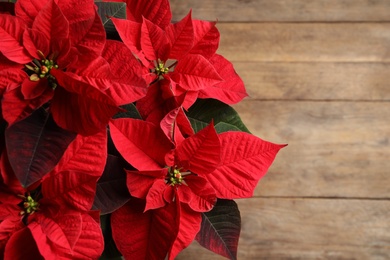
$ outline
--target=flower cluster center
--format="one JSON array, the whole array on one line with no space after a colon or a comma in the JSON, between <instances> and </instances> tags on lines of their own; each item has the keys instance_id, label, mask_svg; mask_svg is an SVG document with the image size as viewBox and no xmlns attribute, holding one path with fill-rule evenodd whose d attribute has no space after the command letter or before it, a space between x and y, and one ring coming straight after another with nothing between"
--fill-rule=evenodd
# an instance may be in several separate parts
<instances>
[{"instance_id":1,"label":"flower cluster center","mask_svg":"<svg viewBox=\"0 0 390 260\"><path fill-rule=\"evenodd\" d=\"M165 64L161 62L158 62L157 66L155 68L155 74L159 76L161 76L168 73L169 72L169 68L164 66L166 65Z\"/></svg>"},{"instance_id":2,"label":"flower cluster center","mask_svg":"<svg viewBox=\"0 0 390 260\"><path fill-rule=\"evenodd\" d=\"M58 65L51 59L47 59L41 51L38 51L39 57L40 55L41 60L35 59L29 64L24 65L28 70L32 72L32 73L29 78L32 81L39 81L40 79L47 78L49 83L49 86L53 89L57 88L57 84L54 76L50 74L50 70L54 68L58 69Z\"/></svg>"},{"instance_id":3,"label":"flower cluster center","mask_svg":"<svg viewBox=\"0 0 390 260\"><path fill-rule=\"evenodd\" d=\"M23 199L22 205L22 210L20 213L20 215L25 216L31 215L35 213L35 212L39 210L39 203L33 199L29 194L27 197L23 196L21 196Z\"/></svg>"}]
</instances>

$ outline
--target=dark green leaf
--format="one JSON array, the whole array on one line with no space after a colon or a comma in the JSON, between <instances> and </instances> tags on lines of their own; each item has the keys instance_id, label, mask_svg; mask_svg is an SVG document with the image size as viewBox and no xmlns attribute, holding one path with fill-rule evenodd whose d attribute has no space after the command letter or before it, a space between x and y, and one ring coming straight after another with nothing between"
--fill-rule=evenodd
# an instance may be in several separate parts
<instances>
[{"instance_id":1,"label":"dark green leaf","mask_svg":"<svg viewBox=\"0 0 390 260\"><path fill-rule=\"evenodd\" d=\"M218 254L226 257L230 259L237 259L237 249L241 226L241 217L236 203L232 200L225 200L219 199L214 208L210 212L202 213L202 221L201 228L196 238L200 245Z\"/></svg>"},{"instance_id":2,"label":"dark green leaf","mask_svg":"<svg viewBox=\"0 0 390 260\"><path fill-rule=\"evenodd\" d=\"M110 18L111 17L126 19L126 3L120 2L98 2L94 3L98 6L98 13L101 18L102 21L107 35L107 39L114 39L119 40L120 38L118 32L117 32L115 27Z\"/></svg>"},{"instance_id":3,"label":"dark green leaf","mask_svg":"<svg viewBox=\"0 0 390 260\"><path fill-rule=\"evenodd\" d=\"M123 259L119 250L118 250L112 237L111 223L110 218L111 220L111 214L106 214L108 215L104 215L100 216L100 219L102 231L104 238L104 250L100 258L98 259L103 260L119 260Z\"/></svg>"},{"instance_id":4,"label":"dark green leaf","mask_svg":"<svg viewBox=\"0 0 390 260\"><path fill-rule=\"evenodd\" d=\"M195 132L199 131L209 124L214 119L214 124L217 132L219 133L229 131L236 131L249 132L249 131L242 121L238 114L232 107L217 100L211 99L198 99L195 104L191 107L187 113L187 115Z\"/></svg>"},{"instance_id":5,"label":"dark green leaf","mask_svg":"<svg viewBox=\"0 0 390 260\"><path fill-rule=\"evenodd\" d=\"M122 109L124 109L124 111L117 114L113 117L114 119L121 118L127 118L142 119L142 118L139 113L139 112L136 107L133 103L132 103L125 105L121 106Z\"/></svg>"},{"instance_id":6,"label":"dark green leaf","mask_svg":"<svg viewBox=\"0 0 390 260\"><path fill-rule=\"evenodd\" d=\"M50 114L43 109L38 109L28 117L20 121L15 123L6 129L5 134L5 141L7 149L9 161L16 176L25 188L39 180L56 166L70 143L75 139L76 133L70 132L63 129L56 125Z\"/></svg>"}]
</instances>

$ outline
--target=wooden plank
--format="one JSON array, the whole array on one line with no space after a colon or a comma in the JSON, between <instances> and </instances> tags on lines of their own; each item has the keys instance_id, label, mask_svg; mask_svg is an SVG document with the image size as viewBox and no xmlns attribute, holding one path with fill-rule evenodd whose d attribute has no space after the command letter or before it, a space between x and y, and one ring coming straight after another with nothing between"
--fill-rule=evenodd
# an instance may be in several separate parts
<instances>
[{"instance_id":1,"label":"wooden plank","mask_svg":"<svg viewBox=\"0 0 390 260\"><path fill-rule=\"evenodd\" d=\"M218 52L226 57L229 61L278 62L378 62L390 61L390 53L389 49L390 35L390 23L236 23L232 24L224 23L217 24L221 34L221 40Z\"/></svg>"},{"instance_id":2,"label":"wooden plank","mask_svg":"<svg viewBox=\"0 0 390 260\"><path fill-rule=\"evenodd\" d=\"M302 21L314 21L312 22L325 21L331 22L338 21L390 21L390 2L387 0L316 0L313 1L301 0L288 1L284 0L224 0L223 2L212 0L170 0L174 19L178 20L185 16L192 7L194 17L198 19L211 20L217 20L227 22L257 22L262 21L271 22Z\"/></svg>"},{"instance_id":3,"label":"wooden plank","mask_svg":"<svg viewBox=\"0 0 390 260\"><path fill-rule=\"evenodd\" d=\"M237 72L242 78L246 85L247 91L250 97L254 99L311 100L390 100L390 87L389 82L390 63L283 63L239 62L235 62L234 65Z\"/></svg>"},{"instance_id":4,"label":"wooden plank","mask_svg":"<svg viewBox=\"0 0 390 260\"><path fill-rule=\"evenodd\" d=\"M242 230L239 245L238 259L252 260L259 259L390 259L390 221L390 201L308 199L265 199L255 198L238 201L242 217ZM196 260L208 259L206 260L224 259L195 245L192 245L181 253L177 259Z\"/></svg>"},{"instance_id":5,"label":"wooden plank","mask_svg":"<svg viewBox=\"0 0 390 260\"><path fill-rule=\"evenodd\" d=\"M260 182L255 192L256 196L288 196L341 197L377 198L390 198L390 179L389 175L390 163L390 126L389 122L390 114L390 102L331 102L289 101L266 101L246 100L234 106L249 129L258 137L277 143L288 143L289 145L281 150L266 176Z\"/></svg>"}]
</instances>

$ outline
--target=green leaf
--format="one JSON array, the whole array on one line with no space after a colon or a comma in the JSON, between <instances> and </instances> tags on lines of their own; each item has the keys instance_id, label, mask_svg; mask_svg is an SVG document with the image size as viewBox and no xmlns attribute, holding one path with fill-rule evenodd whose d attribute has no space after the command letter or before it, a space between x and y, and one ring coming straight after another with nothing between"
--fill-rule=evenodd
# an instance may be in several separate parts
<instances>
[{"instance_id":1,"label":"green leaf","mask_svg":"<svg viewBox=\"0 0 390 260\"><path fill-rule=\"evenodd\" d=\"M125 105L121 106L122 109L124 109L124 111L117 114L113 117L114 119L123 118L127 118L142 119L141 114L140 116L139 112L136 107L133 103L132 103Z\"/></svg>"},{"instance_id":2,"label":"green leaf","mask_svg":"<svg viewBox=\"0 0 390 260\"><path fill-rule=\"evenodd\" d=\"M218 133L229 131L240 131L250 133L250 132L244 124L236 111L232 107L217 100L211 99L198 99L195 103L189 110L187 113L187 117L188 117L195 132L199 131L209 124L213 119L214 121L215 128Z\"/></svg>"},{"instance_id":3,"label":"green leaf","mask_svg":"<svg viewBox=\"0 0 390 260\"><path fill-rule=\"evenodd\" d=\"M199 242L200 245L218 254L226 257L230 259L237 259L237 249L241 226L241 219L239 210L237 204L232 200L226 200L218 199L217 203L211 211L202 214L202 219L201 228L195 239Z\"/></svg>"},{"instance_id":4,"label":"green leaf","mask_svg":"<svg viewBox=\"0 0 390 260\"><path fill-rule=\"evenodd\" d=\"M106 214L108 215L104 215L100 216L100 222L104 239L104 250L99 260L119 260L123 259L120 252L118 250L112 237L111 223L110 218L111 220L111 214Z\"/></svg>"},{"instance_id":5,"label":"green leaf","mask_svg":"<svg viewBox=\"0 0 390 260\"><path fill-rule=\"evenodd\" d=\"M117 18L126 19L126 3L120 2L95 2L95 3L98 7L98 13L101 18L103 24L107 35L107 39L114 39L119 40L120 38L118 33L113 23L110 18L113 17Z\"/></svg>"}]
</instances>

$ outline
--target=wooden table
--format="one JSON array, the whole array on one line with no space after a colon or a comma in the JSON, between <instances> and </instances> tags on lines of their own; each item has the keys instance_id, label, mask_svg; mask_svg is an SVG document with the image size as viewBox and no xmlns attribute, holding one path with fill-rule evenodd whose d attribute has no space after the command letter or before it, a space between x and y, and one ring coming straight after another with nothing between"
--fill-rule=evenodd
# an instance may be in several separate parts
<instances>
[{"instance_id":1,"label":"wooden table","mask_svg":"<svg viewBox=\"0 0 390 260\"><path fill-rule=\"evenodd\" d=\"M218 52L231 61L246 84L250 97L234 106L248 127L255 135L273 142L290 144L280 152L268 174L259 184L254 198L237 201L242 215L242 229L237 259L390 259L390 48L390 0L171 0L174 17L177 21L192 8L194 18L219 21L217 25L221 34L221 43ZM180 254L176 259L195 260L226 259L213 254L194 243Z\"/></svg>"}]
</instances>

